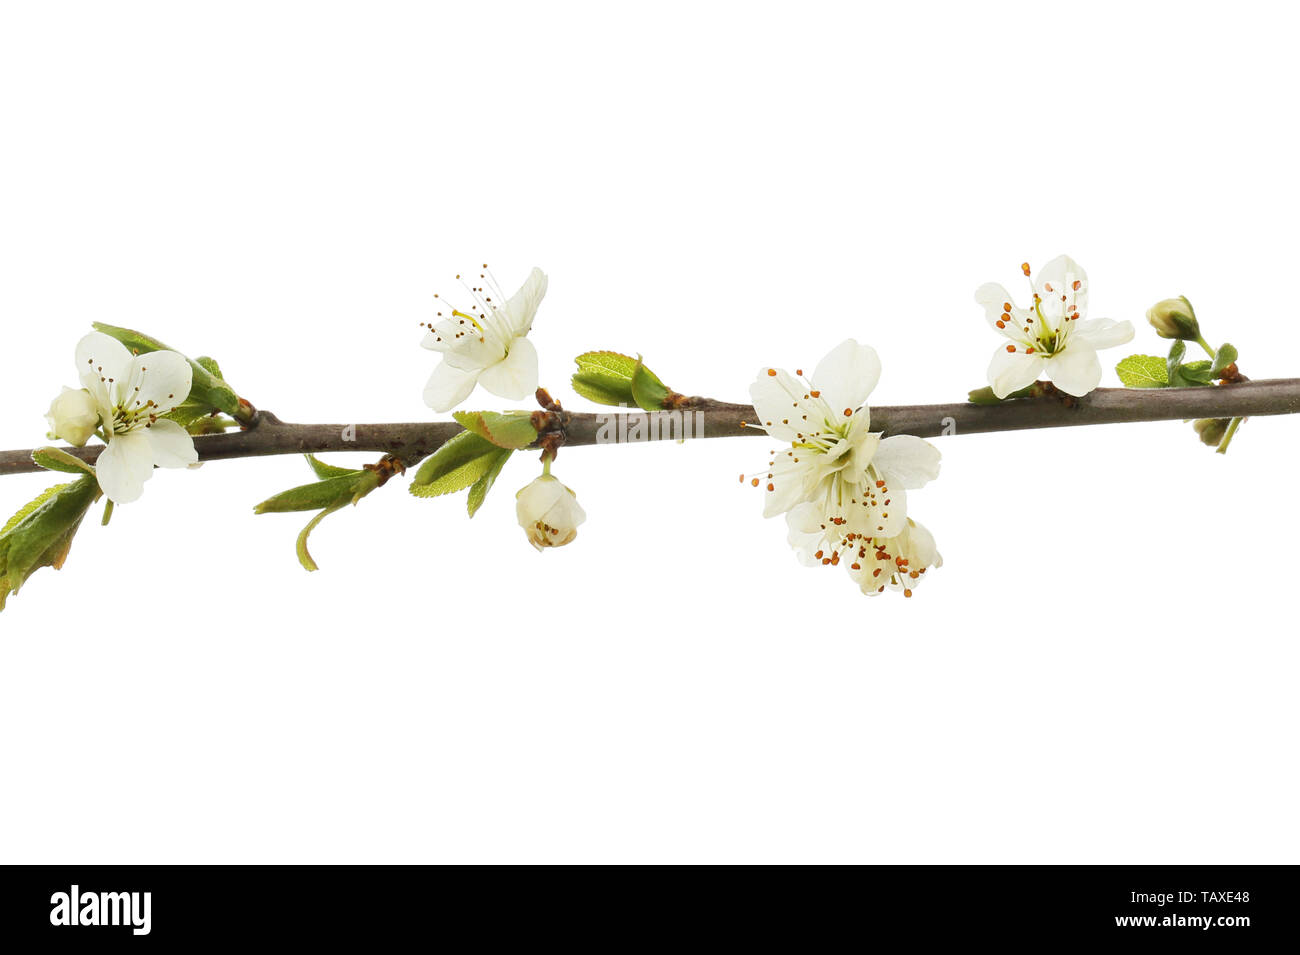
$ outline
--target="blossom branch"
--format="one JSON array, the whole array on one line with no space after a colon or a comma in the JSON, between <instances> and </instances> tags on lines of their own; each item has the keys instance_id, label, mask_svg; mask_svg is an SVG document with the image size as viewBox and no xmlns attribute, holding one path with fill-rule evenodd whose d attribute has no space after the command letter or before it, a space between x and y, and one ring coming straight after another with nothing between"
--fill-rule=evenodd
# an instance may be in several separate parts
<instances>
[{"instance_id":1,"label":"blossom branch","mask_svg":"<svg viewBox=\"0 0 1300 955\"><path fill-rule=\"evenodd\" d=\"M992 406L958 403L871 407L872 430L927 437L1047 428L1201 418L1226 418L1300 413L1300 378L1251 381L1215 387L1140 389L1097 389L1085 397L1064 402L1054 397L1016 399ZM200 462L273 455L331 452L371 452L391 454L409 466L421 460L463 429L455 422L429 422L358 424L305 424L284 422L269 412L259 410L250 426L238 432L197 437L193 440ZM682 434L681 415L699 412L699 424L684 431L687 438L715 438L766 434L745 424L756 421L753 406L697 398L684 401L681 412L618 412L570 414L564 430L566 447L645 440L673 439ZM0 476L40 471L29 449L0 452ZM67 449L69 453L92 465L104 449L102 445ZM639 419L665 426L644 428L644 436L629 438L629 425Z\"/></svg>"}]
</instances>

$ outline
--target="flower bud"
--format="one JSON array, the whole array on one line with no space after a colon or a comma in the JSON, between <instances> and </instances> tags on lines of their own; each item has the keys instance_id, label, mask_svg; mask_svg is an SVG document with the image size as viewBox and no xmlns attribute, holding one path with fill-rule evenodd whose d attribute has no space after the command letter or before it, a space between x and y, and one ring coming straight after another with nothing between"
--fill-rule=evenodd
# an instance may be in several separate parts
<instances>
[{"instance_id":1,"label":"flower bud","mask_svg":"<svg viewBox=\"0 0 1300 955\"><path fill-rule=\"evenodd\" d=\"M575 493L550 474L543 474L517 493L517 517L531 544L539 551L547 547L559 547L569 543L577 536L577 528L586 518L585 512L577 502Z\"/></svg>"},{"instance_id":2,"label":"flower bud","mask_svg":"<svg viewBox=\"0 0 1300 955\"><path fill-rule=\"evenodd\" d=\"M49 424L51 437L62 439L77 447L84 446L99 424L99 414L93 399L87 390L64 387L60 395L54 399L46 416Z\"/></svg>"},{"instance_id":3,"label":"flower bud","mask_svg":"<svg viewBox=\"0 0 1300 955\"><path fill-rule=\"evenodd\" d=\"M1203 443L1209 446L1218 446L1222 440L1230 423L1230 418L1204 418L1193 421L1193 427Z\"/></svg>"},{"instance_id":4,"label":"flower bud","mask_svg":"<svg viewBox=\"0 0 1300 955\"><path fill-rule=\"evenodd\" d=\"M1164 338L1197 341L1201 338L1199 327L1193 308L1186 296L1159 301L1147 311L1147 319L1159 336Z\"/></svg>"}]
</instances>

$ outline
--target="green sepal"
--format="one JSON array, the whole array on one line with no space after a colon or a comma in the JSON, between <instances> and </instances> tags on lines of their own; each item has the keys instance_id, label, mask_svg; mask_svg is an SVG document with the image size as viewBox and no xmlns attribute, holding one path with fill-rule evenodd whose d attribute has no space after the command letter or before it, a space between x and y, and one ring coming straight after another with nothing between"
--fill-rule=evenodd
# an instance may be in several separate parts
<instances>
[{"instance_id":1,"label":"green sepal","mask_svg":"<svg viewBox=\"0 0 1300 955\"><path fill-rule=\"evenodd\" d=\"M636 404L632 389L632 379L639 360L613 351L593 351L577 356L575 360L579 370L572 376L571 384L577 394L597 404L628 407Z\"/></svg>"},{"instance_id":2,"label":"green sepal","mask_svg":"<svg viewBox=\"0 0 1300 955\"><path fill-rule=\"evenodd\" d=\"M86 462L57 447L44 447L32 451L32 460L41 467L48 470L79 475L95 475L95 468Z\"/></svg>"},{"instance_id":3,"label":"green sepal","mask_svg":"<svg viewBox=\"0 0 1300 955\"><path fill-rule=\"evenodd\" d=\"M411 494L418 497L434 497L456 492L471 486L487 473L502 449L472 431L462 431L447 441L423 462L409 488Z\"/></svg>"},{"instance_id":4,"label":"green sepal","mask_svg":"<svg viewBox=\"0 0 1300 955\"><path fill-rule=\"evenodd\" d=\"M502 413L490 411L479 412L461 411L453 413L453 417L463 428L485 439L500 448L515 450L525 448L537 441L538 433L531 423L532 414L528 412L514 412Z\"/></svg>"},{"instance_id":5,"label":"green sepal","mask_svg":"<svg viewBox=\"0 0 1300 955\"><path fill-rule=\"evenodd\" d=\"M1169 379L1166 359L1157 356L1134 354L1123 359L1116 366L1116 372L1122 383L1129 388L1156 388L1169 386Z\"/></svg>"},{"instance_id":6,"label":"green sepal","mask_svg":"<svg viewBox=\"0 0 1300 955\"><path fill-rule=\"evenodd\" d=\"M67 556L73 539L87 511L101 494L96 478L88 473L76 481L51 487L16 513L0 531L0 610L3 610L8 594L17 592L29 576L38 569L49 566L59 570Z\"/></svg>"},{"instance_id":7,"label":"green sepal","mask_svg":"<svg viewBox=\"0 0 1300 955\"><path fill-rule=\"evenodd\" d=\"M1222 371L1237 360L1238 356L1237 348L1228 343L1224 343L1215 353L1211 367L1212 374L1217 377Z\"/></svg>"},{"instance_id":8,"label":"green sepal","mask_svg":"<svg viewBox=\"0 0 1300 955\"><path fill-rule=\"evenodd\" d=\"M470 519L474 516L483 503L487 494L491 489L505 464L509 459L513 451L500 449L488 469L470 488L467 498L467 509Z\"/></svg>"},{"instance_id":9,"label":"green sepal","mask_svg":"<svg viewBox=\"0 0 1300 955\"><path fill-rule=\"evenodd\" d=\"M237 393L220 376L218 367L213 359L205 358L208 366L187 357L193 373L191 390L187 400L210 411L218 410L238 419L244 414ZM161 350L175 350L156 339L136 331L95 321L93 328L115 339L134 352L141 354Z\"/></svg>"},{"instance_id":10,"label":"green sepal","mask_svg":"<svg viewBox=\"0 0 1300 955\"><path fill-rule=\"evenodd\" d=\"M639 357L632 376L631 387L634 401L639 408L646 411L659 411L667 407L669 397L674 393L653 372L647 369Z\"/></svg>"}]
</instances>

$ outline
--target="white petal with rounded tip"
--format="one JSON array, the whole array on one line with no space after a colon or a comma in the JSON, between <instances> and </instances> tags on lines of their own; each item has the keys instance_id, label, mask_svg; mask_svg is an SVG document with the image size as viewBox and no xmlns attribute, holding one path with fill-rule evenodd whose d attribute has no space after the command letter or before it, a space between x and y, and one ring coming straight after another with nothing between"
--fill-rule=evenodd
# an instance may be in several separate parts
<instances>
[{"instance_id":1,"label":"white petal with rounded tip","mask_svg":"<svg viewBox=\"0 0 1300 955\"><path fill-rule=\"evenodd\" d=\"M123 504L135 501L142 495L144 482L152 476L154 465L151 443L143 428L134 432L113 437L96 464L96 471L101 490L116 504Z\"/></svg>"},{"instance_id":2,"label":"white petal with rounded tip","mask_svg":"<svg viewBox=\"0 0 1300 955\"><path fill-rule=\"evenodd\" d=\"M197 463L198 459L192 436L177 422L166 419L159 419L143 431L149 438L152 455L152 463L158 467L181 468Z\"/></svg>"},{"instance_id":3,"label":"white petal with rounded tip","mask_svg":"<svg viewBox=\"0 0 1300 955\"><path fill-rule=\"evenodd\" d=\"M1019 351L1013 353L1007 352L1005 347L1000 346L994 354L988 369L988 380L997 397L1002 398L1031 384L1038 378L1044 368L1045 360L1039 354L1029 355Z\"/></svg>"},{"instance_id":4,"label":"white petal with rounded tip","mask_svg":"<svg viewBox=\"0 0 1300 955\"><path fill-rule=\"evenodd\" d=\"M76 345L75 358L78 375L91 371L98 377L120 382L125 378L133 357L128 349L118 341L103 333L95 331L85 336Z\"/></svg>"},{"instance_id":5,"label":"white petal with rounded tip","mask_svg":"<svg viewBox=\"0 0 1300 955\"><path fill-rule=\"evenodd\" d=\"M975 301L984 308L987 321L997 332L1014 341L1023 343L1029 340L1024 331L1024 326L1030 323L1030 313L1026 310L1015 306L1007 290L999 283L987 283L978 288L975 293ZM1012 306L1010 313L1005 310L1006 304Z\"/></svg>"},{"instance_id":6,"label":"white petal with rounded tip","mask_svg":"<svg viewBox=\"0 0 1300 955\"><path fill-rule=\"evenodd\" d=\"M783 370L777 370L775 375L769 374L769 369L761 369L749 390L760 425L773 437L781 441L794 441L800 432L807 433L810 429L810 425L802 420L802 412L798 408L798 402L806 390L803 385Z\"/></svg>"},{"instance_id":7,"label":"white petal with rounded tip","mask_svg":"<svg viewBox=\"0 0 1300 955\"><path fill-rule=\"evenodd\" d=\"M534 345L525 338L518 338L512 343L509 353L500 361L484 369L477 380L488 391L500 397L512 400L523 399L535 393L538 387L538 357Z\"/></svg>"},{"instance_id":8,"label":"white petal with rounded tip","mask_svg":"<svg viewBox=\"0 0 1300 955\"><path fill-rule=\"evenodd\" d=\"M1072 396L1079 397L1086 395L1096 388L1101 379L1101 369L1096 349L1085 341L1077 341L1071 340L1065 350L1052 357L1048 364L1047 371L1052 382L1059 388Z\"/></svg>"},{"instance_id":9,"label":"white petal with rounded tip","mask_svg":"<svg viewBox=\"0 0 1300 955\"><path fill-rule=\"evenodd\" d=\"M510 332L516 336L525 335L530 328L539 306L546 293L548 285L548 276L538 268L534 267L522 286L507 302L503 310Z\"/></svg>"},{"instance_id":10,"label":"white petal with rounded tip","mask_svg":"<svg viewBox=\"0 0 1300 955\"><path fill-rule=\"evenodd\" d=\"M805 479L809 474L808 468L795 463L788 451L778 454L769 472L771 477L761 478L765 490L769 484L772 489L765 491L763 517L769 518L788 511L805 497L807 489Z\"/></svg>"},{"instance_id":11,"label":"white petal with rounded tip","mask_svg":"<svg viewBox=\"0 0 1300 955\"><path fill-rule=\"evenodd\" d=\"M1068 256L1062 255L1048 262L1038 274L1035 286L1040 296L1043 314L1056 326L1069 314L1077 315L1080 322L1086 314L1088 298L1088 285L1086 273L1080 265Z\"/></svg>"},{"instance_id":12,"label":"white petal with rounded tip","mask_svg":"<svg viewBox=\"0 0 1300 955\"><path fill-rule=\"evenodd\" d=\"M821 563L813 556L817 550L822 549L826 535L822 525L824 517L815 503L803 502L789 511L786 516L788 530L787 541L795 551L800 562L807 566L811 566Z\"/></svg>"},{"instance_id":13,"label":"white petal with rounded tip","mask_svg":"<svg viewBox=\"0 0 1300 955\"><path fill-rule=\"evenodd\" d=\"M845 410L855 410L865 403L878 382L881 370L880 360L875 350L869 346L860 345L852 338L839 345L823 358L814 371L811 380L814 389L818 390L834 414L840 414Z\"/></svg>"},{"instance_id":14,"label":"white petal with rounded tip","mask_svg":"<svg viewBox=\"0 0 1300 955\"><path fill-rule=\"evenodd\" d=\"M192 384L192 368L184 357L173 351L164 350L139 355L132 359L124 382L131 388L131 394L121 393L120 400L129 408L143 407L152 401L156 409L156 414L166 414L178 406L188 397Z\"/></svg>"},{"instance_id":15,"label":"white petal with rounded tip","mask_svg":"<svg viewBox=\"0 0 1300 955\"><path fill-rule=\"evenodd\" d=\"M903 434L889 437L881 441L872 462L891 488L917 489L939 476L941 454L934 445L916 436Z\"/></svg>"},{"instance_id":16,"label":"white petal with rounded tip","mask_svg":"<svg viewBox=\"0 0 1300 955\"><path fill-rule=\"evenodd\" d=\"M439 364L428 380L423 395L425 403L433 410L439 412L446 412L457 406L473 391L478 378L478 372L456 369L444 361Z\"/></svg>"},{"instance_id":17,"label":"white petal with rounded tip","mask_svg":"<svg viewBox=\"0 0 1300 955\"><path fill-rule=\"evenodd\" d=\"M1079 321L1076 326L1070 329L1070 345L1082 341L1097 349L1108 348L1127 343L1134 337L1134 327L1128 320L1119 322L1105 318Z\"/></svg>"}]
</instances>

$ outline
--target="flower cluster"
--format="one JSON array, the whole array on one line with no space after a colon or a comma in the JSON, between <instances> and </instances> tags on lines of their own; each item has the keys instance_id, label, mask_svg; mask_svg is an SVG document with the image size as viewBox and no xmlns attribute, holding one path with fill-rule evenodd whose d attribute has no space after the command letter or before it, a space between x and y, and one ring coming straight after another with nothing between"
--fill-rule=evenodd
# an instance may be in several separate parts
<instances>
[{"instance_id":1,"label":"flower cluster","mask_svg":"<svg viewBox=\"0 0 1300 955\"><path fill-rule=\"evenodd\" d=\"M850 339L835 348L817 365L809 379L774 368L761 369L750 391L758 421L753 424L785 445L775 452L764 475L750 481L765 488L764 517L786 514L792 546L807 560L827 566L844 566L865 593L877 593L893 585L910 596L912 584L930 567L941 561L928 532L907 517L907 490L920 488L939 475L940 453L931 443L910 435L885 436L872 430L868 398L879 378L881 366L875 350Z\"/></svg>"}]
</instances>

